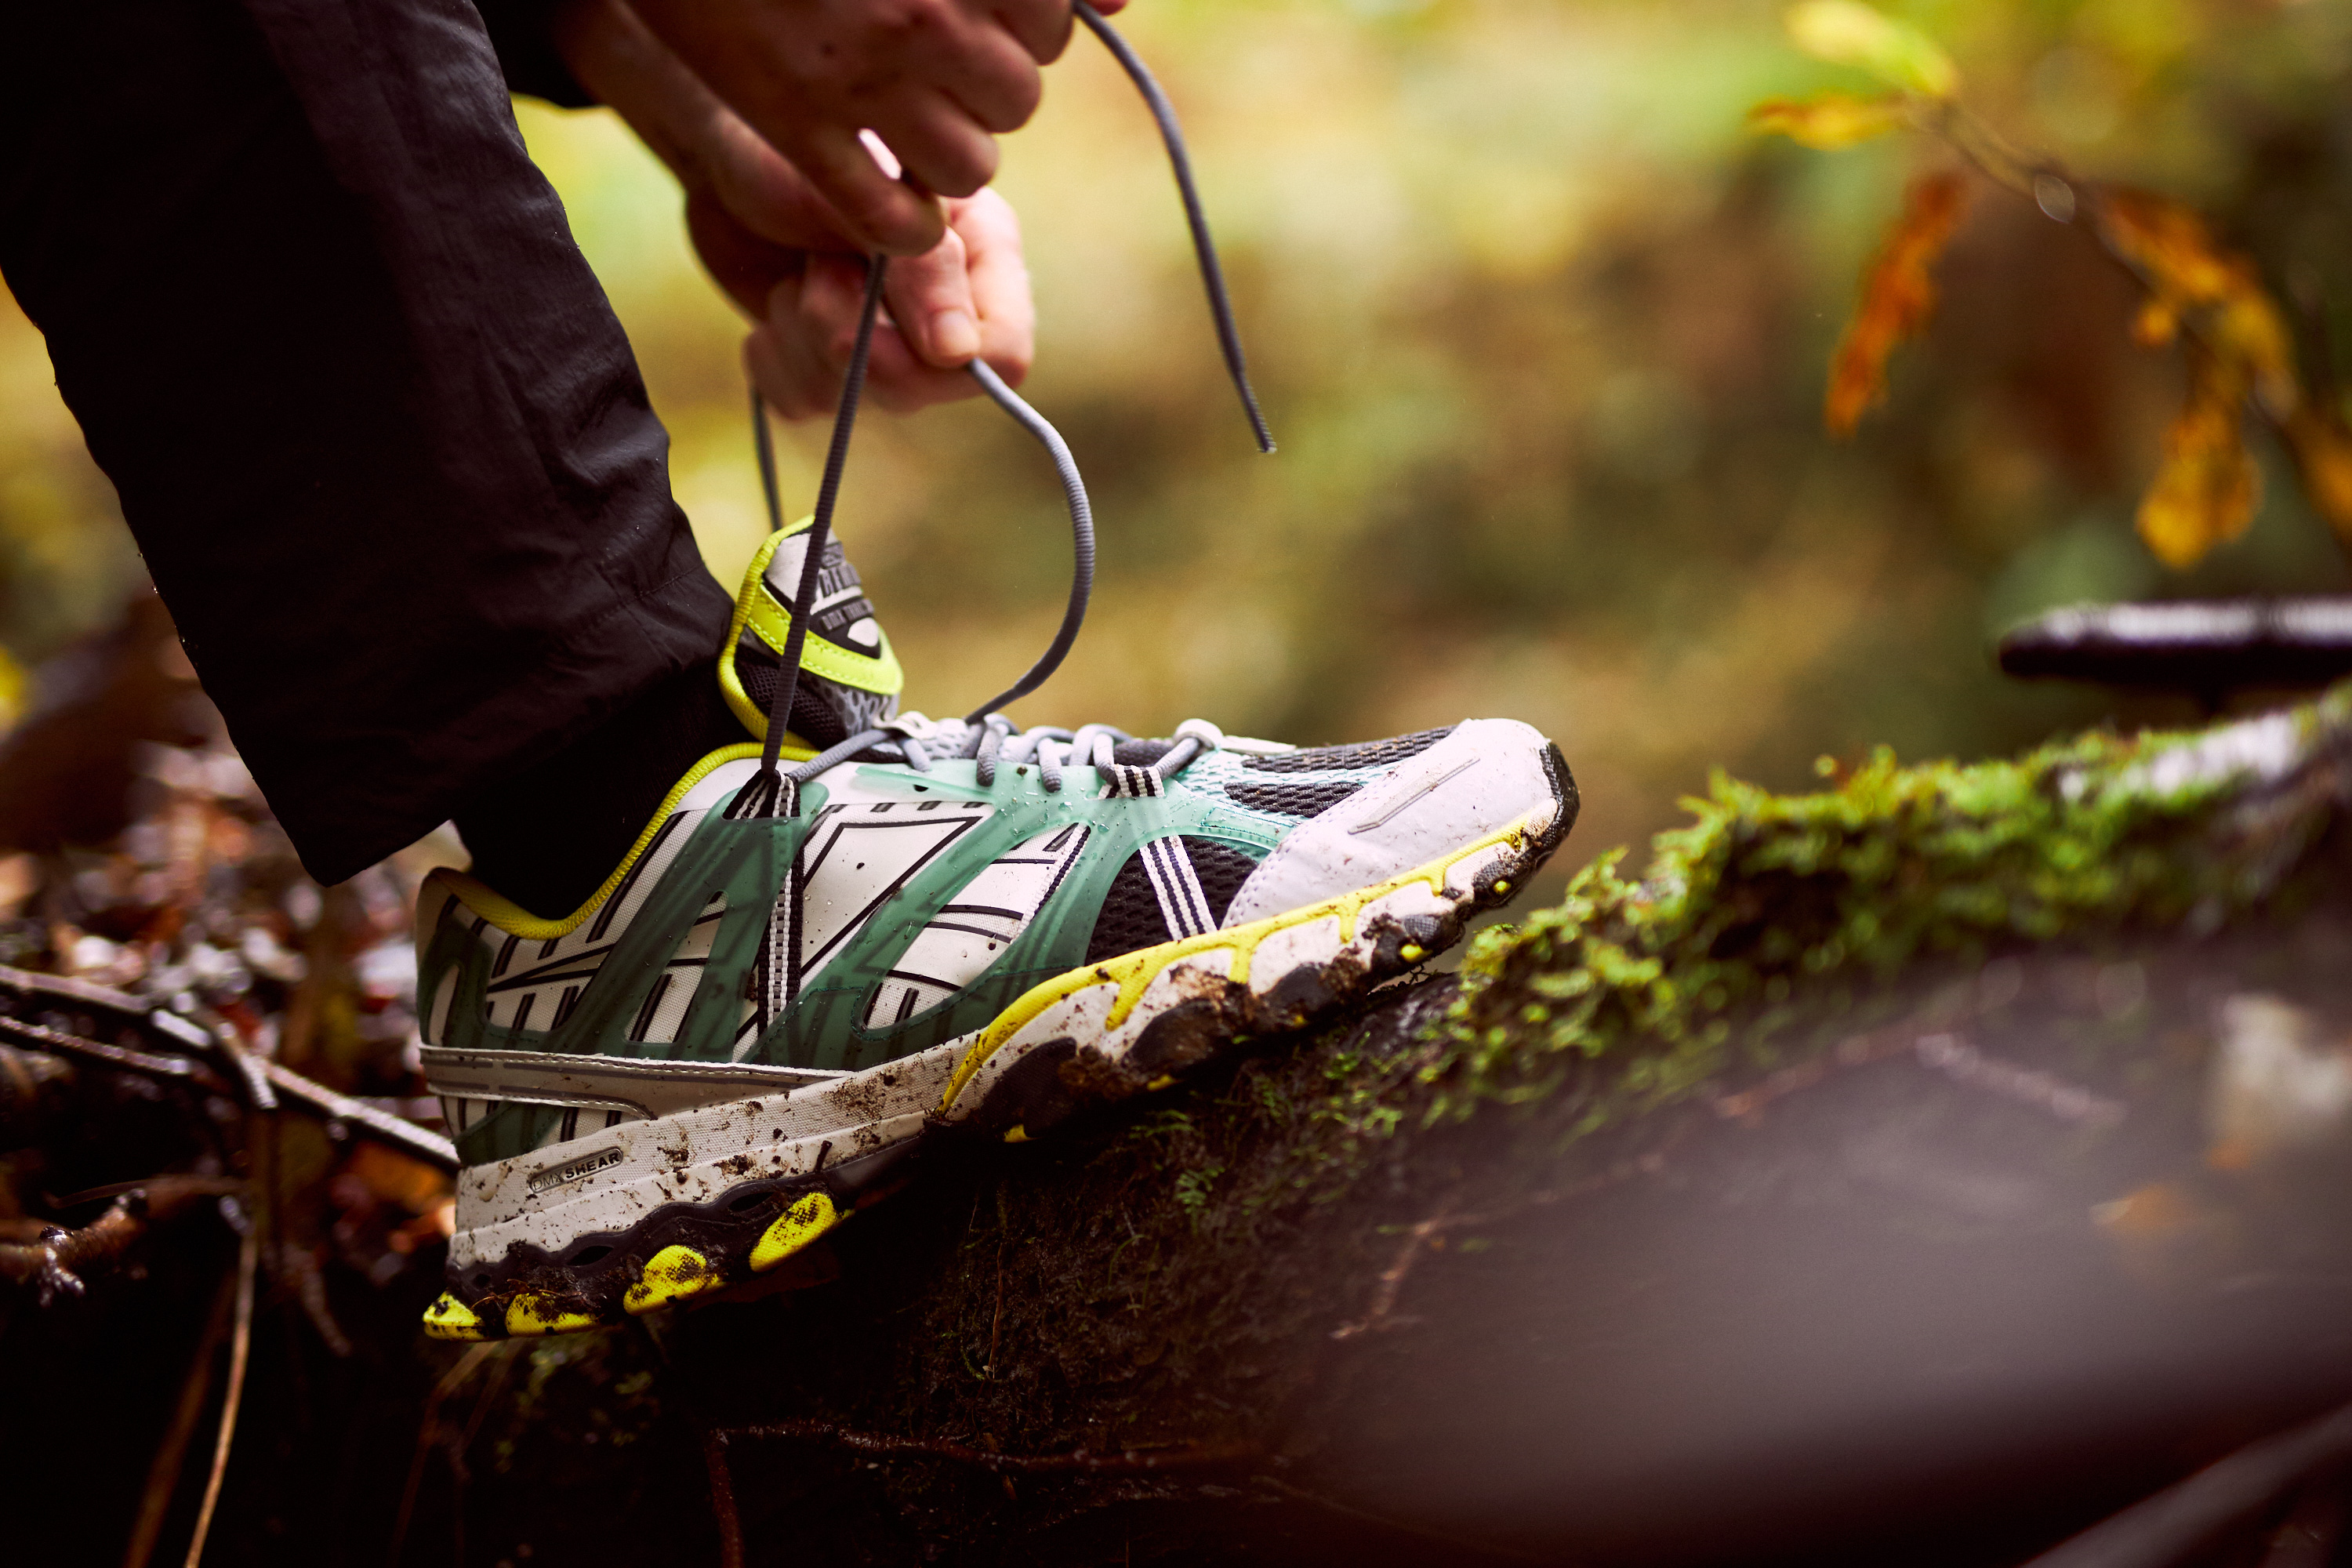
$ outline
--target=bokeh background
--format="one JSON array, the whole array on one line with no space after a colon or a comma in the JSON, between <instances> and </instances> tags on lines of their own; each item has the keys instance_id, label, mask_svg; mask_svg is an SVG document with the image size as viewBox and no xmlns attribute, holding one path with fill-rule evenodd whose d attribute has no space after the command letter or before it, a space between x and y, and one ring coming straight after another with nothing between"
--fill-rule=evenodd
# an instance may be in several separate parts
<instances>
[{"instance_id":1,"label":"bokeh background","mask_svg":"<svg viewBox=\"0 0 2352 1568\"><path fill-rule=\"evenodd\" d=\"M1985 185L1939 272L1946 303L1929 337L1897 354L1891 400L1847 443L1821 431L1823 370L1864 265L1908 178L1945 155L1906 136L1826 154L1748 132L1744 112L1760 98L1873 84L1799 54L1766 0L1142 0L1122 19L1184 114L1280 455L1256 457L1221 372L1168 174L1140 102L1092 40L1075 39L1034 123L1007 142L1001 184L1024 216L1043 326L1029 395L1068 435L1095 493L1104 551L1097 605L1071 667L1016 716L1158 732L1195 713L1237 731L1317 742L1391 733L1483 713L1524 717L1559 738L1587 793L1574 861L1668 825L1711 764L1797 787L1822 754L1985 755L2084 722L2188 719L2190 710L2003 681L1986 651L2001 624L2076 598L2346 587L2346 561L2268 447L2266 500L2253 529L2186 576L2163 573L2132 535L2130 516L2180 390L2179 356L2130 344L2131 289L2084 238ZM1974 108L2082 174L2139 183L2189 201L2259 262L2320 374L2352 319L2352 6L2324 0L1948 0L1894 7L1951 49ZM909 668L911 706L954 712L1005 682L1050 636L1067 581L1067 531L1044 457L992 408L974 405L860 425L840 526ZM520 121L630 332L675 443L675 479L712 569L731 584L763 530L744 420L738 321L690 256L669 178L611 116L520 103ZM142 580L136 553L55 392L39 338L12 309L0 317L0 643L22 668L113 618ZM791 504L813 495L824 431L800 428L783 445Z\"/></svg>"}]
</instances>

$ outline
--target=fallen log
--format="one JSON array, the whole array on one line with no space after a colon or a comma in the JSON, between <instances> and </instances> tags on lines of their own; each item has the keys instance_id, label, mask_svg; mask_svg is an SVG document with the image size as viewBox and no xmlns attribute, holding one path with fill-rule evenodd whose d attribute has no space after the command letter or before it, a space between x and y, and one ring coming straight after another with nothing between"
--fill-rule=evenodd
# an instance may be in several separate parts
<instances>
[{"instance_id":1,"label":"fallen log","mask_svg":"<svg viewBox=\"0 0 2352 1568\"><path fill-rule=\"evenodd\" d=\"M475 1528L563 1562L627 1550L637 1531L697 1561L2019 1562L2252 1439L2352 1397L2352 905L2343 894L2352 697L2314 706L2185 737L2088 737L2011 763L1902 770L1882 757L1813 796L1775 797L1725 783L1638 883L1598 862L1557 909L1484 937L1461 974L1394 989L1355 1021L1055 1141L942 1156L788 1283L627 1333L524 1347L536 1389L483 1428L505 1473L471 1480ZM711 1462L649 1497L614 1437L667 1427ZM631 1516L583 1518L567 1498L635 1486Z\"/></svg>"}]
</instances>

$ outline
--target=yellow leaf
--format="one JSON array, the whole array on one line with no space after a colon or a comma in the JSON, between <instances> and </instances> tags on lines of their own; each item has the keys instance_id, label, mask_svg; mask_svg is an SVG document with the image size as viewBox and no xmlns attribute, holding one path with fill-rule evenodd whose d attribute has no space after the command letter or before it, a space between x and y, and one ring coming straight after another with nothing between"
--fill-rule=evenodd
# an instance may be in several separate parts
<instances>
[{"instance_id":1,"label":"yellow leaf","mask_svg":"<svg viewBox=\"0 0 2352 1568\"><path fill-rule=\"evenodd\" d=\"M1833 357L1824 409L1826 428L1840 437L1852 434L1864 412L1885 396L1885 363L1896 344L1920 332L1932 317L1937 297L1930 268L1948 243L1964 206L1965 186L1958 173L1943 172L1916 179L1906 192L1906 204L1865 275L1860 298Z\"/></svg>"},{"instance_id":2,"label":"yellow leaf","mask_svg":"<svg viewBox=\"0 0 2352 1568\"><path fill-rule=\"evenodd\" d=\"M1805 0L1787 13L1786 27L1799 47L1819 58L1869 70L1895 86L1932 98L1948 99L1958 89L1958 73L1948 55L1925 33L1855 0Z\"/></svg>"},{"instance_id":3,"label":"yellow leaf","mask_svg":"<svg viewBox=\"0 0 2352 1568\"><path fill-rule=\"evenodd\" d=\"M2152 347L2172 342L2182 318L2193 312L2208 347L2231 364L2231 373L2250 385L2267 411L2283 419L2292 415L2301 400L2285 317L2263 286L2252 261L2222 247L2200 216L2181 204L2150 193L2118 188L2106 192L2099 205L2098 222L2107 243L2137 268L2151 292L2133 328L2135 339Z\"/></svg>"},{"instance_id":4,"label":"yellow leaf","mask_svg":"<svg viewBox=\"0 0 2352 1568\"><path fill-rule=\"evenodd\" d=\"M2347 544L2352 544L2352 434L2339 416L2305 407L2288 422L2285 432L2300 474L2303 489L2314 507Z\"/></svg>"},{"instance_id":5,"label":"yellow leaf","mask_svg":"<svg viewBox=\"0 0 2352 1568\"><path fill-rule=\"evenodd\" d=\"M2192 354L2190 389L2186 405L2167 431L2161 464L2138 509L2137 525L2141 537L2160 561L2175 570L2186 570L2213 548L2242 534L2252 521L2260 495L2260 475L2243 442L2242 411L2248 387L2242 367L2200 349Z\"/></svg>"},{"instance_id":6,"label":"yellow leaf","mask_svg":"<svg viewBox=\"0 0 2352 1568\"><path fill-rule=\"evenodd\" d=\"M1759 103L1748 111L1749 128L1759 132L1779 132L1813 150L1832 151L1869 140L1903 125L1906 119L1902 100L1894 95L1867 99L1831 91L1808 100L1776 99Z\"/></svg>"}]
</instances>

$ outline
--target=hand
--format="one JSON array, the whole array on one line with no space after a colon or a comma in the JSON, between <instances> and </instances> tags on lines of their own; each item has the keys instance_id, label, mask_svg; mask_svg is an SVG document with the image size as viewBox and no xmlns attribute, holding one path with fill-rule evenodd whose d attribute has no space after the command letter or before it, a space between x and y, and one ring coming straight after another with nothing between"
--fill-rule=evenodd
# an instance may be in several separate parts
<instances>
[{"instance_id":1,"label":"hand","mask_svg":"<svg viewBox=\"0 0 2352 1568\"><path fill-rule=\"evenodd\" d=\"M618 112L679 177L688 193L688 223L698 252L719 283L759 323L746 347L751 374L769 403L790 418L821 415L834 406L855 333L863 291L863 250L843 219L804 178L654 35L625 0L577 0L557 16L556 42L582 84ZM929 251L892 262L886 288L888 321L877 327L869 364L868 394L879 405L900 412L978 393L961 367L978 354L1013 384L1025 375L1033 353L1034 321L1017 220L1001 196L984 192L945 203L945 229Z\"/></svg>"},{"instance_id":2,"label":"hand","mask_svg":"<svg viewBox=\"0 0 2352 1568\"><path fill-rule=\"evenodd\" d=\"M787 159L840 216L859 249L917 256L940 241L943 216L932 195L969 196L992 179L998 163L993 135L1017 129L1034 113L1043 90L1038 67L1059 57L1072 28L1070 0L634 0L646 26L751 129ZM904 182L883 173L860 144L860 132L871 130L896 156L910 178Z\"/></svg>"}]
</instances>

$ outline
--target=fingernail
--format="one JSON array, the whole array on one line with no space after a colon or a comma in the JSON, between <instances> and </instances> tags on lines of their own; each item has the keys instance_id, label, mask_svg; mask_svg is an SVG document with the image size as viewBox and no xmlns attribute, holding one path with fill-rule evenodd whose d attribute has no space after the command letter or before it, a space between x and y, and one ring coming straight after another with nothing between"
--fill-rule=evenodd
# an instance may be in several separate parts
<instances>
[{"instance_id":1,"label":"fingernail","mask_svg":"<svg viewBox=\"0 0 2352 1568\"><path fill-rule=\"evenodd\" d=\"M932 320L934 350L940 358L961 363L977 355L982 346L977 324L970 313L958 308L936 312Z\"/></svg>"}]
</instances>

